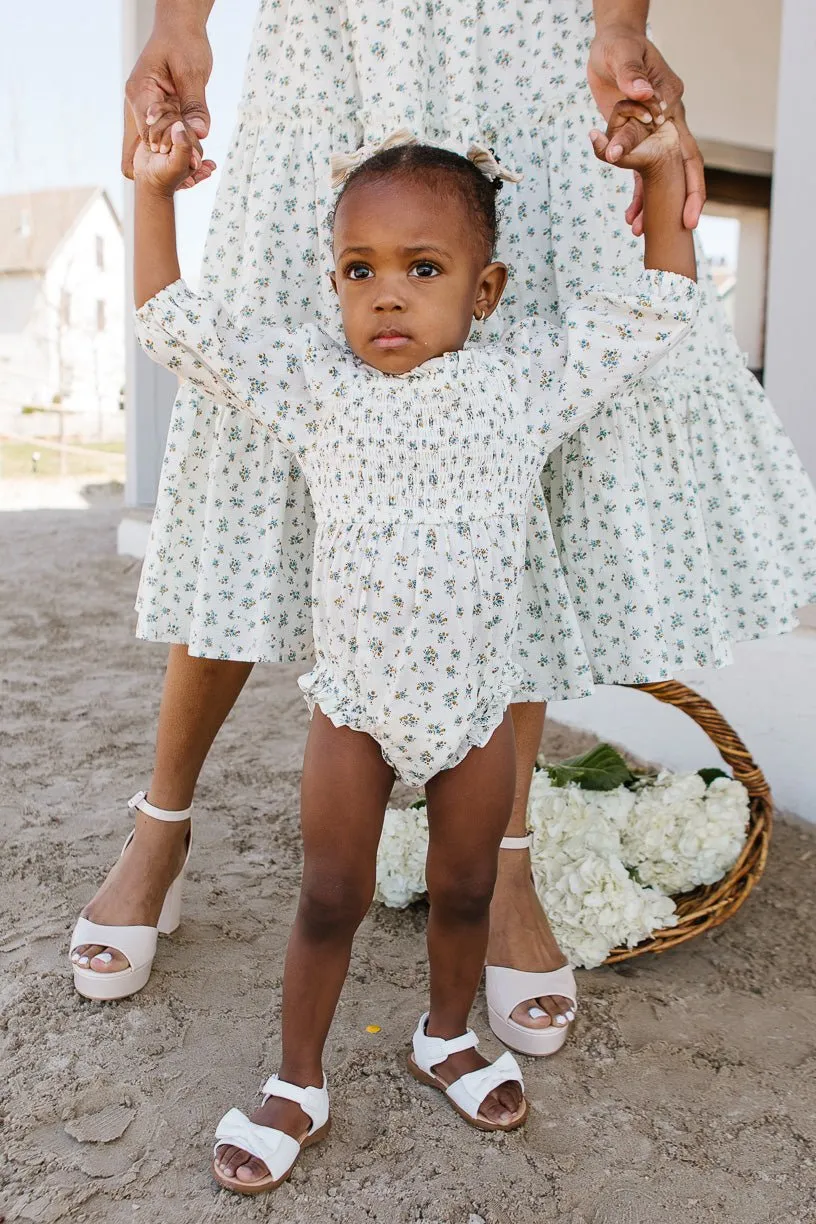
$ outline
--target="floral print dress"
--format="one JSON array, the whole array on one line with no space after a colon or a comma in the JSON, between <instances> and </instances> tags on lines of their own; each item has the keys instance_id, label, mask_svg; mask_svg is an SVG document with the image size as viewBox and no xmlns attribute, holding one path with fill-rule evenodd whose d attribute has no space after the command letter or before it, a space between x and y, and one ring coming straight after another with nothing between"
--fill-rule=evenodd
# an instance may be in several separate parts
<instances>
[{"instance_id":1,"label":"floral print dress","mask_svg":"<svg viewBox=\"0 0 816 1224\"><path fill-rule=\"evenodd\" d=\"M679 275L646 272L628 293L578 288L560 329L532 320L513 326L499 343L444 354L399 377L378 372L313 325L290 331L274 327L254 332L209 297L195 297L181 280L161 291L137 313L139 337L149 354L220 402L267 428L302 470L314 506L313 613L316 665L300 682L311 709L318 707L335 723L371 734L400 778L415 787L462 760L470 748L487 743L521 682L513 654L525 566L527 504L547 454L609 396L626 387L679 340L696 311L696 285Z\"/></svg>"},{"instance_id":2,"label":"floral print dress","mask_svg":"<svg viewBox=\"0 0 816 1224\"><path fill-rule=\"evenodd\" d=\"M602 282L626 292L642 269L642 246L623 221L631 176L596 162L586 134L599 121L585 79L592 28L591 0L342 0L261 0L235 138L222 179L207 245L203 283L251 328L297 327L311 320L340 341L339 316L327 273L331 270L329 160L331 153L380 139L400 128L464 152L473 141L493 148L504 163L525 175L520 186L502 189L499 255L510 267L510 286L501 308L472 343L493 343L510 326L535 315L558 325L578 283ZM582 696L598 684L662 680L683 668L726 664L734 641L790 629L795 608L816 599L816 495L760 386L748 371L701 262L699 321L669 357L573 433L543 467L528 514L526 565L516 640L520 700ZM189 384L181 390L174 410L137 606L140 637L188 644L192 655L247 660L312 660L311 581L314 510L302 473L275 435Z\"/></svg>"}]
</instances>

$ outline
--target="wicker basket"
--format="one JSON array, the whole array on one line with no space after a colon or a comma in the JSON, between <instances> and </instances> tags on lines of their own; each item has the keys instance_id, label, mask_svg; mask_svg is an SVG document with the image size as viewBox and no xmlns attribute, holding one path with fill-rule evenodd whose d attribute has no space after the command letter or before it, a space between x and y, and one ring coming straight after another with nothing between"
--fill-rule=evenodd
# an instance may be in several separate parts
<instances>
[{"instance_id":1,"label":"wicker basket","mask_svg":"<svg viewBox=\"0 0 816 1224\"><path fill-rule=\"evenodd\" d=\"M649 939L631 948L623 947L612 950L605 963L616 964L643 954L663 952L721 924L738 911L764 870L772 827L773 805L768 784L740 739L711 703L689 688L674 681L633 686L686 713L708 735L737 780L743 783L750 797L750 820L747 840L739 859L727 875L713 885L703 886L676 898L678 921L677 926L656 931Z\"/></svg>"}]
</instances>

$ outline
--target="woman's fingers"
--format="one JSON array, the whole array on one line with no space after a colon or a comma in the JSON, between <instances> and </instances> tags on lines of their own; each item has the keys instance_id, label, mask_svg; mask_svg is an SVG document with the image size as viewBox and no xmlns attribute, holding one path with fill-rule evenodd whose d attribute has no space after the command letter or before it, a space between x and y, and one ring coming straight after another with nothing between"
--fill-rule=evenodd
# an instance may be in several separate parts
<instances>
[{"instance_id":1,"label":"woman's fingers","mask_svg":"<svg viewBox=\"0 0 816 1224\"><path fill-rule=\"evenodd\" d=\"M659 127L665 122L665 105L659 99L654 99L647 103L638 103L627 100L617 103L612 113L607 130L608 144L606 152L606 160L613 164L622 160Z\"/></svg>"}]
</instances>

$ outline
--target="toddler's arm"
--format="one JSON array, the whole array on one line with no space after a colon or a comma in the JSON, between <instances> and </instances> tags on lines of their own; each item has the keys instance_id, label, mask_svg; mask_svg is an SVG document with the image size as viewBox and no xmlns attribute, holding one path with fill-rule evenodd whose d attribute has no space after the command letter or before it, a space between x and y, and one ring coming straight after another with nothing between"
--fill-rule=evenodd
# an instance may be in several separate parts
<instances>
[{"instance_id":1,"label":"toddler's arm","mask_svg":"<svg viewBox=\"0 0 816 1224\"><path fill-rule=\"evenodd\" d=\"M692 233L685 227L683 217L686 200L685 173L678 131L673 122L632 102L624 101L615 106L605 135L595 129L590 135L598 159L607 164L607 150L615 148L616 134L625 126L642 130L642 141L627 153L622 150L614 162L617 167L639 171L643 182L644 199L643 218L645 244L644 265L647 270L660 270L677 273L696 281L696 260Z\"/></svg>"},{"instance_id":2,"label":"toddler's arm","mask_svg":"<svg viewBox=\"0 0 816 1224\"><path fill-rule=\"evenodd\" d=\"M179 119L163 137L167 152L153 152L147 144L141 143L134 157L135 203L134 303L139 308L162 289L178 280L180 275L177 253L174 206L174 194L190 175L206 164L202 160L200 146Z\"/></svg>"}]
</instances>

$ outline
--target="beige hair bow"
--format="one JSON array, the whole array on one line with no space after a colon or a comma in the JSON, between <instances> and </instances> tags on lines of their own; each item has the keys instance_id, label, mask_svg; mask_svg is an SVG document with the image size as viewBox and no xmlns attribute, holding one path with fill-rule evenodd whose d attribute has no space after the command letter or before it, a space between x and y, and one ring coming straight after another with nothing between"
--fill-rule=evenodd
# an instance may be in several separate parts
<instances>
[{"instance_id":1,"label":"beige hair bow","mask_svg":"<svg viewBox=\"0 0 816 1224\"><path fill-rule=\"evenodd\" d=\"M417 137L406 129L401 129L388 136L378 144L364 145L352 152L334 154L331 158L331 182L334 189L341 188L353 171L366 161L377 154L393 147L415 145L419 143ZM512 183L520 182L523 176L506 168L500 164L492 151L481 145L472 144L466 154L467 158L492 182L498 179Z\"/></svg>"}]
</instances>

